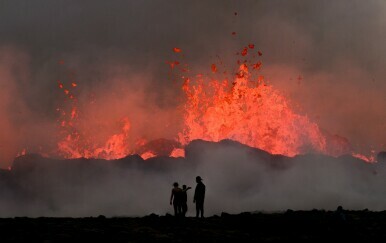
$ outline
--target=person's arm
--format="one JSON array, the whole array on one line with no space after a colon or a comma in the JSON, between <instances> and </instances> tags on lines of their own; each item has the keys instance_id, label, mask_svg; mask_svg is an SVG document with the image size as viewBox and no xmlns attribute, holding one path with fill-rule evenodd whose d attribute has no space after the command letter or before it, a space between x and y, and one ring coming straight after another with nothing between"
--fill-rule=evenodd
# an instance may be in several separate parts
<instances>
[{"instance_id":1,"label":"person's arm","mask_svg":"<svg viewBox=\"0 0 386 243\"><path fill-rule=\"evenodd\" d=\"M196 188L194 196L193 203L197 202L196 201L197 188Z\"/></svg>"},{"instance_id":2,"label":"person's arm","mask_svg":"<svg viewBox=\"0 0 386 243\"><path fill-rule=\"evenodd\" d=\"M190 189L192 188L190 187L185 188L187 189L183 189L183 192L185 192L189 190Z\"/></svg>"},{"instance_id":3,"label":"person's arm","mask_svg":"<svg viewBox=\"0 0 386 243\"><path fill-rule=\"evenodd\" d=\"M170 205L172 205L172 201L174 193L173 188L172 190L170 200Z\"/></svg>"}]
</instances>

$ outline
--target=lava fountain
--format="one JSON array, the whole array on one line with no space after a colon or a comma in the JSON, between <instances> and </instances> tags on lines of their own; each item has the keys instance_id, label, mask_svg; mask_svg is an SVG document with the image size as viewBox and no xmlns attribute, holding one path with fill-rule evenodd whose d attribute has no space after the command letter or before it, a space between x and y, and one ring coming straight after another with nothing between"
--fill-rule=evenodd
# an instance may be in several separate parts
<instances>
[{"instance_id":1,"label":"lava fountain","mask_svg":"<svg viewBox=\"0 0 386 243\"><path fill-rule=\"evenodd\" d=\"M61 138L58 143L58 154L65 158L77 158L81 157L90 158L117 159L131 154L138 153L145 159L159 155L163 155L175 157L184 156L183 146L196 139L200 139L216 142L225 139L231 139L253 147L261 149L273 154L280 154L292 157L299 154L310 153L319 153L334 156L349 154L371 162L371 159L353 152L348 141L341 137L331 135L321 129L305 115L297 114L291 106L291 102L280 92L267 82L259 73L262 64L261 60L237 60L238 69L228 78L210 78L203 75L190 75L190 71L179 61L168 62L172 71L176 73L178 77L182 82L182 90L185 97L182 106L183 127L182 131L176 131L175 141L170 142L163 140L158 143L169 143L167 147L167 153L160 154L141 137L135 138L135 145L129 143L130 133L133 128L128 117L122 117L118 123L119 127L116 132L106 136L103 140L97 139L94 133L77 125L81 115L79 114L78 101L71 89L76 89L77 84L72 82L67 89L60 81L59 86L71 103L71 109L67 111L57 108L60 117L58 121ZM262 57L262 52L254 50L254 44L250 44L236 54L244 58L251 55L254 59ZM215 63L209 67L213 75L220 74L219 69ZM181 55L182 51L180 48L174 48L175 55ZM221 73L232 73L227 70Z\"/></svg>"},{"instance_id":2,"label":"lava fountain","mask_svg":"<svg viewBox=\"0 0 386 243\"><path fill-rule=\"evenodd\" d=\"M252 79L254 72L258 72L262 64L261 60L257 62L245 61L241 64L238 60L239 69L233 76L234 80L220 80L216 79L206 80L201 74L194 79L186 78L183 87L186 97L184 122L185 126L184 130L180 135L180 141L185 144L194 139L202 139L210 141L219 141L225 139L232 139L253 147L259 148L274 154L279 154L290 156L311 152L337 156L350 152L350 145L343 140L339 141L321 131L316 123L311 122L307 116L296 114L291 108L290 103L285 96L264 81L264 77L258 75ZM246 56L249 50L253 49L255 45L250 45L241 51L241 56ZM213 63L212 72L217 72L217 67ZM263 55L258 50L258 56ZM328 146L334 141L334 146Z\"/></svg>"}]
</instances>

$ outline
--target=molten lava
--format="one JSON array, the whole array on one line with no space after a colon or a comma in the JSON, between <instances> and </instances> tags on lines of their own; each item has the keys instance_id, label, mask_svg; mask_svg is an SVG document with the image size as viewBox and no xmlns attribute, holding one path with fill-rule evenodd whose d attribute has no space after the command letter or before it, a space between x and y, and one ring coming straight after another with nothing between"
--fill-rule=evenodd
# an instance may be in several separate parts
<instances>
[{"instance_id":1,"label":"molten lava","mask_svg":"<svg viewBox=\"0 0 386 243\"><path fill-rule=\"evenodd\" d=\"M258 74L262 64L261 60L238 60L239 70L232 76L231 80L212 78L229 72L229 70L222 70L215 64L210 64L211 78L201 74L191 77L186 77L189 72L186 65L180 65L179 61L168 62L172 71L179 70L183 73L182 77L184 81L182 87L185 98L182 115L184 128L180 131L176 131L176 137L175 141L160 139L148 142L142 137L134 138L135 144L129 144L131 125L128 117L124 117L119 121L120 127L103 139L95 139L96 135L79 125L80 114L78 106L78 102L72 90L78 87L78 83L72 82L66 85L58 80L58 85L71 104L71 108L57 108L60 115L58 122L60 137L58 144L58 151L61 156L67 158L77 158L81 157L92 158L114 159L137 153L145 159L158 156L184 157L184 151L180 144L185 145L196 138L215 142L225 139L230 139L276 154L291 156L306 153L319 153L336 156L352 152L348 141L338 136L332 136L322 130L305 115L296 114L285 96L265 81L263 76ZM261 57L262 53L254 49L255 44L249 44L238 53L243 59L248 56ZM172 48L176 54L181 52L181 48ZM361 155L352 154L359 158L367 158Z\"/></svg>"},{"instance_id":2,"label":"molten lava","mask_svg":"<svg viewBox=\"0 0 386 243\"><path fill-rule=\"evenodd\" d=\"M295 114L290 107L286 98L271 86L266 84L262 77L256 81L249 80L251 76L247 64L242 64L232 83L227 80L214 80L206 81L202 77L195 80L186 79L183 88L187 98L185 106L185 129L180 135L180 141L185 144L194 139L202 139L210 141L219 141L225 139L232 139L251 146L265 150L273 154L280 154L291 156L307 152L330 153L326 149L326 139L316 124L311 122L306 116Z\"/></svg>"},{"instance_id":3,"label":"molten lava","mask_svg":"<svg viewBox=\"0 0 386 243\"><path fill-rule=\"evenodd\" d=\"M127 139L129 135L130 127L130 123L127 117L122 118L120 122L120 130L118 133L110 135L105 141L99 142L94 137L87 129L81 129L78 122L80 118L78 108L78 102L73 93L69 89L65 89L63 83L59 82L59 88L63 89L64 93L71 102L71 108L69 112L66 112L65 109L57 108L57 111L60 112L60 119L58 120L60 132L60 139L58 143L58 151L61 156L65 158L78 158L82 157L87 158L94 158L113 159L125 157L131 152ZM70 87L74 88L78 86L76 83L72 82Z\"/></svg>"}]
</instances>

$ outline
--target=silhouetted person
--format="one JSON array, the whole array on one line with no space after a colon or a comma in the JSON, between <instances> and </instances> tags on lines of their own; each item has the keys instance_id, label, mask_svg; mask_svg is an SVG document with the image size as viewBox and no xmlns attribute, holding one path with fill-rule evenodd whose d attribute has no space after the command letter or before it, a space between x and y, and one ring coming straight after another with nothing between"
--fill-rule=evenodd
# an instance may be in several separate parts
<instances>
[{"instance_id":1,"label":"silhouetted person","mask_svg":"<svg viewBox=\"0 0 386 243\"><path fill-rule=\"evenodd\" d=\"M338 206L334 214L334 217L336 222L341 224L346 222L346 216L345 214L342 206Z\"/></svg>"},{"instance_id":2,"label":"silhouetted person","mask_svg":"<svg viewBox=\"0 0 386 243\"><path fill-rule=\"evenodd\" d=\"M204 216L204 206L205 190L205 186L202 182L202 178L199 176L197 176L196 179L197 184L195 189L194 200L193 202L196 203L196 217L199 217L200 213L202 219Z\"/></svg>"},{"instance_id":3,"label":"silhouetted person","mask_svg":"<svg viewBox=\"0 0 386 243\"><path fill-rule=\"evenodd\" d=\"M332 226L333 231L339 238L342 237L346 238L348 233L349 234L350 234L347 223L347 217L345 211L344 211L342 206L338 206L335 212L334 211Z\"/></svg>"},{"instance_id":4,"label":"silhouetted person","mask_svg":"<svg viewBox=\"0 0 386 243\"><path fill-rule=\"evenodd\" d=\"M173 203L174 211L175 216L177 216L181 215L182 211L182 189L178 187L178 183L176 181L173 185L173 188L171 194L170 200L170 204L171 206Z\"/></svg>"},{"instance_id":5,"label":"silhouetted person","mask_svg":"<svg viewBox=\"0 0 386 243\"><path fill-rule=\"evenodd\" d=\"M188 209L187 204L187 191L192 188L190 187L186 187L186 185L183 185L182 190L182 195L181 199L182 203L182 214L185 218L186 213Z\"/></svg>"}]
</instances>

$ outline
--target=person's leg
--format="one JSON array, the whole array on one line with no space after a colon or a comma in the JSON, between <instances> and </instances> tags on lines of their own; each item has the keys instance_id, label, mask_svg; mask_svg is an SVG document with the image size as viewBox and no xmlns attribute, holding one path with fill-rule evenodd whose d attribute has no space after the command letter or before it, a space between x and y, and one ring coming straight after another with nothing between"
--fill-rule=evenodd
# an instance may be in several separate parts
<instances>
[{"instance_id":1,"label":"person's leg","mask_svg":"<svg viewBox=\"0 0 386 243\"><path fill-rule=\"evenodd\" d=\"M178 213L177 209L178 211L178 207L176 203L173 203L174 210L174 214L176 217Z\"/></svg>"},{"instance_id":2,"label":"person's leg","mask_svg":"<svg viewBox=\"0 0 386 243\"><path fill-rule=\"evenodd\" d=\"M204 205L203 207L204 202L200 202L200 206L201 218L205 217L204 216Z\"/></svg>"},{"instance_id":3,"label":"person's leg","mask_svg":"<svg viewBox=\"0 0 386 243\"><path fill-rule=\"evenodd\" d=\"M182 206L182 215L185 217L187 210L187 206L186 201Z\"/></svg>"},{"instance_id":4,"label":"person's leg","mask_svg":"<svg viewBox=\"0 0 386 243\"><path fill-rule=\"evenodd\" d=\"M199 217L199 213L200 209L199 202L196 201L196 218L198 218Z\"/></svg>"}]
</instances>

